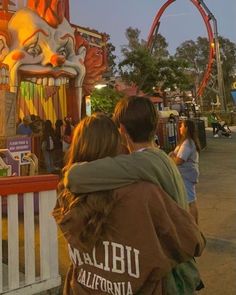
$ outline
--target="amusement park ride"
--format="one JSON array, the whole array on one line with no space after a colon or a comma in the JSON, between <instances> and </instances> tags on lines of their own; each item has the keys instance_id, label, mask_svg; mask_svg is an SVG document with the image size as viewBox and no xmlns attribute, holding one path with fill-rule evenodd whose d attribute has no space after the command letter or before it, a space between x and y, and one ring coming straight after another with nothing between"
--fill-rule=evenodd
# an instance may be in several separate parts
<instances>
[{"instance_id":1,"label":"amusement park ride","mask_svg":"<svg viewBox=\"0 0 236 295\"><path fill-rule=\"evenodd\" d=\"M221 62L219 45L217 24L217 20L204 2L203 0L190 0L195 7L197 8L201 15L206 27L208 36L209 44L209 48L208 63L204 73L203 78L198 88L197 93L197 99L201 100L202 95L206 87L211 76L211 72L214 61L216 61L217 69L217 89L214 89L218 96L219 97L222 110L226 111L225 92L223 78ZM163 14L168 7L177 0L167 0L158 12L153 22L148 38L148 46L151 52L154 46L158 32L160 24L160 20Z\"/></svg>"}]
</instances>

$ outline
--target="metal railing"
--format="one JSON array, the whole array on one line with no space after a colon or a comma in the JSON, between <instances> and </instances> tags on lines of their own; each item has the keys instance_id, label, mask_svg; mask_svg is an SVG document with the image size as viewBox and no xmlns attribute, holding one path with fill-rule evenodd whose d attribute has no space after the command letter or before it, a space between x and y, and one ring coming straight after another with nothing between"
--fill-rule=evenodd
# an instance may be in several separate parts
<instances>
[{"instance_id":1,"label":"metal railing","mask_svg":"<svg viewBox=\"0 0 236 295\"><path fill-rule=\"evenodd\" d=\"M19 177L12 177L0 178L0 259L2 262L0 265L0 294L35 294L61 286L61 279L58 270L58 251L57 228L51 213L56 201L56 188L58 181L57 176L51 175L43 175L45 176Z\"/></svg>"}]
</instances>

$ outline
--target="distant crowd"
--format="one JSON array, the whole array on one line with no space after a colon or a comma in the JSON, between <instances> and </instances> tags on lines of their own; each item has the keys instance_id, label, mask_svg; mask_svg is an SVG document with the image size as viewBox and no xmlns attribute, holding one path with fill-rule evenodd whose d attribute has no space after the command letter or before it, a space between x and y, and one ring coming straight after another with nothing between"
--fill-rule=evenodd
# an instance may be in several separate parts
<instances>
[{"instance_id":1,"label":"distant crowd","mask_svg":"<svg viewBox=\"0 0 236 295\"><path fill-rule=\"evenodd\" d=\"M56 120L54 127L50 120L43 120L37 115L32 114L24 117L22 121L20 118L17 124L16 133L20 135L35 136L33 135L40 137L40 148L42 153L44 165L46 172L51 173L61 169L63 165L63 160L64 154L68 149L72 139L72 134L74 127L71 117L65 117L64 120L60 119Z\"/></svg>"}]
</instances>

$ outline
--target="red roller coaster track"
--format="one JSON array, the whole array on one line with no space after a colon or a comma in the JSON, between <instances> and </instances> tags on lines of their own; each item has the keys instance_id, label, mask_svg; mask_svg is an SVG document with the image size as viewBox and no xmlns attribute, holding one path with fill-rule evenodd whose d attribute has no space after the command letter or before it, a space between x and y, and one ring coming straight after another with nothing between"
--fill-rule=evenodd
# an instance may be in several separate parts
<instances>
[{"instance_id":1,"label":"red roller coaster track","mask_svg":"<svg viewBox=\"0 0 236 295\"><path fill-rule=\"evenodd\" d=\"M212 27L210 22L211 18L211 15L208 15L208 11L205 11L204 7L201 6L201 1L197 0L190 0L195 6L199 11L202 17L206 27L208 35L209 45L209 50L208 63L202 80L197 91L197 95L198 97L202 96L203 93L209 79L214 59L215 54L214 43L214 37ZM160 24L160 20L162 15L169 5L176 1L177 0L168 0L160 9L155 17L155 18L152 24L151 30L150 30L147 43L149 48L151 48L153 44L155 35L158 29Z\"/></svg>"}]
</instances>

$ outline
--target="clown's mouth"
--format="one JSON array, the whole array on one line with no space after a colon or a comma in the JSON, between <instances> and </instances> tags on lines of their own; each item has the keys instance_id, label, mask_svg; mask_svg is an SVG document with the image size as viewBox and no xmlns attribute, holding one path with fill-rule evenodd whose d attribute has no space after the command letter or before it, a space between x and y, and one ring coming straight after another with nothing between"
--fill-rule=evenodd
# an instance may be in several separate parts
<instances>
[{"instance_id":1,"label":"clown's mouth","mask_svg":"<svg viewBox=\"0 0 236 295\"><path fill-rule=\"evenodd\" d=\"M38 85L49 86L54 86L69 85L70 79L67 77L62 77L56 78L52 77L48 76L50 77L32 77L22 78L21 81L25 81L33 83Z\"/></svg>"},{"instance_id":2,"label":"clown's mouth","mask_svg":"<svg viewBox=\"0 0 236 295\"><path fill-rule=\"evenodd\" d=\"M10 74L6 65L0 64L0 89L7 89L21 96L23 92L19 91L23 86L25 90L29 86L30 91L26 93L33 93L31 90L30 84L38 85L45 88L44 94L46 99L57 93L61 87L65 87L70 89L74 89L73 94L73 98L76 103L76 111L74 107L73 111L77 112L80 118L81 107L82 87L82 81L80 77L78 69L73 68L65 66L61 68L42 67L35 65L25 65L19 68L18 71L11 71L11 74Z\"/></svg>"},{"instance_id":3,"label":"clown's mouth","mask_svg":"<svg viewBox=\"0 0 236 295\"><path fill-rule=\"evenodd\" d=\"M70 67L65 67L62 69L53 69L50 67L42 67L35 65L26 65L21 67L18 72L16 71L11 71L11 75L9 72L7 66L2 64L0 67L0 85L9 84L11 92L17 92L17 89L21 82L25 81L40 85L47 86L54 86L69 85L73 87L78 87L80 83L78 80L78 72L74 69Z\"/></svg>"},{"instance_id":4,"label":"clown's mouth","mask_svg":"<svg viewBox=\"0 0 236 295\"><path fill-rule=\"evenodd\" d=\"M73 73L66 71L62 70L52 71L44 71L40 73L36 72L37 71L26 72L22 70L18 71L20 72L21 81L29 81L35 84L46 86L59 86L69 84L75 77L75 73Z\"/></svg>"}]
</instances>

